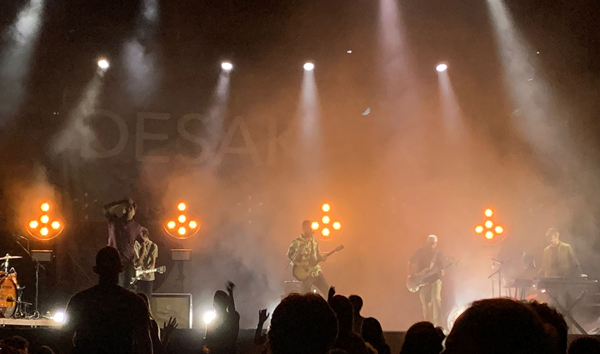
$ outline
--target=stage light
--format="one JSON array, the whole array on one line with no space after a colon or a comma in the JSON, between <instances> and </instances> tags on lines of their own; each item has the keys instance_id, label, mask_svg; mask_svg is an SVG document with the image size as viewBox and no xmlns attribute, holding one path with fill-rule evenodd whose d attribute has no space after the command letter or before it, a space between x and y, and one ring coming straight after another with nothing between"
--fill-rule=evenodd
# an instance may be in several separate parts
<instances>
[{"instance_id":1,"label":"stage light","mask_svg":"<svg viewBox=\"0 0 600 354\"><path fill-rule=\"evenodd\" d=\"M315 65L311 62L306 62L308 63L305 63L303 67L305 71L310 71L314 70Z\"/></svg>"},{"instance_id":2,"label":"stage light","mask_svg":"<svg viewBox=\"0 0 600 354\"><path fill-rule=\"evenodd\" d=\"M226 71L230 71L234 68L233 67L232 63L226 61L221 63L221 68Z\"/></svg>"},{"instance_id":3,"label":"stage light","mask_svg":"<svg viewBox=\"0 0 600 354\"><path fill-rule=\"evenodd\" d=\"M65 313L61 311L57 311L52 318L55 322L60 323L62 323L61 324L65 322Z\"/></svg>"},{"instance_id":4,"label":"stage light","mask_svg":"<svg viewBox=\"0 0 600 354\"><path fill-rule=\"evenodd\" d=\"M322 235L326 237L330 235L330 230L328 228L324 228L322 231Z\"/></svg>"},{"instance_id":5,"label":"stage light","mask_svg":"<svg viewBox=\"0 0 600 354\"><path fill-rule=\"evenodd\" d=\"M181 227L178 229L178 233L183 236L184 235L185 235L187 231L185 227Z\"/></svg>"},{"instance_id":6,"label":"stage light","mask_svg":"<svg viewBox=\"0 0 600 354\"><path fill-rule=\"evenodd\" d=\"M50 210L50 206L49 203L45 202L46 203L41 204L40 209L44 212L48 212Z\"/></svg>"},{"instance_id":7,"label":"stage light","mask_svg":"<svg viewBox=\"0 0 600 354\"><path fill-rule=\"evenodd\" d=\"M47 215L43 215L40 219L41 222L45 224L47 224L49 221L49 216Z\"/></svg>"},{"instance_id":8,"label":"stage light","mask_svg":"<svg viewBox=\"0 0 600 354\"><path fill-rule=\"evenodd\" d=\"M496 234L502 234L504 231L503 227L498 225L498 226L495 227L495 230Z\"/></svg>"},{"instance_id":9,"label":"stage light","mask_svg":"<svg viewBox=\"0 0 600 354\"><path fill-rule=\"evenodd\" d=\"M341 226L341 223L339 222L334 222L333 225L332 224L334 230L340 230Z\"/></svg>"},{"instance_id":10,"label":"stage light","mask_svg":"<svg viewBox=\"0 0 600 354\"><path fill-rule=\"evenodd\" d=\"M482 227L484 226L480 226L480 225L476 227L475 230L476 233L480 234L482 233L484 228Z\"/></svg>"},{"instance_id":11,"label":"stage light","mask_svg":"<svg viewBox=\"0 0 600 354\"><path fill-rule=\"evenodd\" d=\"M49 230L45 227L44 227L40 229L40 234L43 236L47 236L49 234Z\"/></svg>"},{"instance_id":12,"label":"stage light","mask_svg":"<svg viewBox=\"0 0 600 354\"><path fill-rule=\"evenodd\" d=\"M97 63L99 68L103 70L107 70L108 69L110 65L108 60L105 58L100 58Z\"/></svg>"},{"instance_id":13,"label":"stage light","mask_svg":"<svg viewBox=\"0 0 600 354\"><path fill-rule=\"evenodd\" d=\"M182 202L178 204L178 210L183 211L186 209L186 204Z\"/></svg>"},{"instance_id":14,"label":"stage light","mask_svg":"<svg viewBox=\"0 0 600 354\"><path fill-rule=\"evenodd\" d=\"M185 223L186 221L186 216L184 215L179 215L178 220L181 223Z\"/></svg>"},{"instance_id":15,"label":"stage light","mask_svg":"<svg viewBox=\"0 0 600 354\"><path fill-rule=\"evenodd\" d=\"M184 202L181 201L174 205L177 209L177 214L171 216L163 225L163 229L168 235L180 240L189 238L195 235L200 230L200 225L198 221L194 220L196 215L191 214L192 208Z\"/></svg>"},{"instance_id":16,"label":"stage light","mask_svg":"<svg viewBox=\"0 0 600 354\"><path fill-rule=\"evenodd\" d=\"M167 224L168 229L174 229L176 227L176 223L173 221L169 221Z\"/></svg>"},{"instance_id":17,"label":"stage light","mask_svg":"<svg viewBox=\"0 0 600 354\"><path fill-rule=\"evenodd\" d=\"M317 222L312 222L311 227L313 230L317 230L319 227L319 223Z\"/></svg>"},{"instance_id":18,"label":"stage light","mask_svg":"<svg viewBox=\"0 0 600 354\"><path fill-rule=\"evenodd\" d=\"M216 317L216 312L213 310L212 310L204 313L203 319L205 324L207 325L214 321L214 320Z\"/></svg>"},{"instance_id":19,"label":"stage light","mask_svg":"<svg viewBox=\"0 0 600 354\"><path fill-rule=\"evenodd\" d=\"M347 50L347 53L350 54L352 53L352 50Z\"/></svg>"},{"instance_id":20,"label":"stage light","mask_svg":"<svg viewBox=\"0 0 600 354\"><path fill-rule=\"evenodd\" d=\"M197 222L192 220L193 221L190 221L189 225L190 229L194 229L198 227L198 226Z\"/></svg>"},{"instance_id":21,"label":"stage light","mask_svg":"<svg viewBox=\"0 0 600 354\"><path fill-rule=\"evenodd\" d=\"M447 64L443 63L441 63L436 66L436 70L439 72L443 72L447 70L448 67Z\"/></svg>"},{"instance_id":22,"label":"stage light","mask_svg":"<svg viewBox=\"0 0 600 354\"><path fill-rule=\"evenodd\" d=\"M486 239L490 240L494 238L494 233L491 231L487 231L485 234Z\"/></svg>"},{"instance_id":23,"label":"stage light","mask_svg":"<svg viewBox=\"0 0 600 354\"><path fill-rule=\"evenodd\" d=\"M31 222L30 220L29 227L32 229L36 229L39 225L38 221L36 220L32 220Z\"/></svg>"},{"instance_id":24,"label":"stage light","mask_svg":"<svg viewBox=\"0 0 600 354\"><path fill-rule=\"evenodd\" d=\"M330 220L329 216L323 216L322 221L325 224L329 224Z\"/></svg>"},{"instance_id":25,"label":"stage light","mask_svg":"<svg viewBox=\"0 0 600 354\"><path fill-rule=\"evenodd\" d=\"M57 221L53 221L51 224L52 229L57 230L60 228L60 223Z\"/></svg>"},{"instance_id":26,"label":"stage light","mask_svg":"<svg viewBox=\"0 0 600 354\"><path fill-rule=\"evenodd\" d=\"M322 210L325 212L329 212L331 209L330 205L326 203L327 204L323 204L322 206Z\"/></svg>"},{"instance_id":27,"label":"stage light","mask_svg":"<svg viewBox=\"0 0 600 354\"><path fill-rule=\"evenodd\" d=\"M488 210L487 208L484 212L484 215L487 217L491 217L493 214L493 210L488 208Z\"/></svg>"},{"instance_id":28,"label":"stage light","mask_svg":"<svg viewBox=\"0 0 600 354\"><path fill-rule=\"evenodd\" d=\"M487 220L485 223L485 227L489 229L491 229L493 226L493 222L491 220Z\"/></svg>"}]
</instances>

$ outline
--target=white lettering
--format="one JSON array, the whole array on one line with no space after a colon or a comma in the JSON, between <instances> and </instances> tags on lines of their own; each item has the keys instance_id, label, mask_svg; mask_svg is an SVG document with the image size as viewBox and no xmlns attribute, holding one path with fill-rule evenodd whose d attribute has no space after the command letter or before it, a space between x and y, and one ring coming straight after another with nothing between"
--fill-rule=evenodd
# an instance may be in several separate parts
<instances>
[{"instance_id":1,"label":"white lettering","mask_svg":"<svg viewBox=\"0 0 600 354\"><path fill-rule=\"evenodd\" d=\"M99 152L94 149L90 146L91 142L87 142L82 145L81 156L86 159L93 158L106 158L115 156L121 153L125 148L127 144L129 133L126 123L119 115L107 110L97 109L90 115L93 116L106 117L115 122L119 131L119 138L116 145L111 149Z\"/></svg>"},{"instance_id":2,"label":"white lettering","mask_svg":"<svg viewBox=\"0 0 600 354\"><path fill-rule=\"evenodd\" d=\"M136 133L136 159L141 162L162 163L167 163L171 160L169 156L150 156L144 155L144 140L150 140L163 141L168 139L168 134L149 133L145 132L145 119L162 120L170 120L170 115L162 113L152 113L146 112L137 114Z\"/></svg>"},{"instance_id":3,"label":"white lettering","mask_svg":"<svg viewBox=\"0 0 600 354\"><path fill-rule=\"evenodd\" d=\"M253 161L255 166L261 166L262 164L255 144L253 141L248 128L241 117L235 117L223 141L217 154L215 163L218 164L222 161L223 156L227 153L250 155ZM232 147L231 144L234 136L238 127L242 135L245 145L241 147Z\"/></svg>"}]
</instances>

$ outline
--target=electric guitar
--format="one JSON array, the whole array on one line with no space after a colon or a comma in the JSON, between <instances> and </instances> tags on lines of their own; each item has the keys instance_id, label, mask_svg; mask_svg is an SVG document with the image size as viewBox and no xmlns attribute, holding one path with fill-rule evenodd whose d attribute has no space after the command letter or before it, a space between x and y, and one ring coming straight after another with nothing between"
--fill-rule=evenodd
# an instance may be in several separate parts
<instances>
[{"instance_id":1,"label":"electric guitar","mask_svg":"<svg viewBox=\"0 0 600 354\"><path fill-rule=\"evenodd\" d=\"M155 273L164 274L166 270L166 266L162 266L160 267L146 270L142 270L142 268L140 267L136 268L135 273L136 271L136 273L135 277L131 278L130 284L132 285L136 283L139 280L141 280L142 275L153 273Z\"/></svg>"},{"instance_id":2,"label":"electric guitar","mask_svg":"<svg viewBox=\"0 0 600 354\"><path fill-rule=\"evenodd\" d=\"M452 260L446 265L440 269L436 268L431 269L427 268L417 273L408 276L406 283L408 290L413 293L418 291L422 287L429 284L423 280L430 276L447 268L458 265L459 261L457 260Z\"/></svg>"},{"instance_id":3,"label":"electric guitar","mask_svg":"<svg viewBox=\"0 0 600 354\"><path fill-rule=\"evenodd\" d=\"M304 281L310 277L310 273L314 270L316 266L321 261L315 262L317 263L310 264L306 262L298 263L294 263L293 267L292 272L293 277L299 281ZM340 245L330 252L324 255L328 257L331 255L344 249L344 245Z\"/></svg>"}]
</instances>

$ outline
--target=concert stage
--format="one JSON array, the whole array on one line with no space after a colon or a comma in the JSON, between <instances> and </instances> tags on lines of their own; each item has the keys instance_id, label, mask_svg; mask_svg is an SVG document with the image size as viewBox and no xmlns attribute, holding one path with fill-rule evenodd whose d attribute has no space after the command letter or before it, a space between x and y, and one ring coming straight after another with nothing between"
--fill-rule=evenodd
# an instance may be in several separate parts
<instances>
[{"instance_id":1,"label":"concert stage","mask_svg":"<svg viewBox=\"0 0 600 354\"><path fill-rule=\"evenodd\" d=\"M15 335L19 335L25 338L29 341L31 350L35 350L43 345L47 345L51 347L58 353L67 353L68 343L61 342L61 332L56 323L50 324L42 320L35 321L31 320L4 320L3 324L0 328L0 339ZM203 331L195 329L176 329L172 336L171 344L169 348L169 353L186 354L197 354L202 352L202 339L204 335ZM253 345L254 333L253 329L240 330L238 345L238 354L260 354L263 348ZM402 345L405 333L404 331L401 332L385 332L386 340L391 349L391 353L398 353ZM569 342L570 342L580 335L569 335ZM12 321L16 324L7 324ZM599 339L600 336L594 336Z\"/></svg>"}]
</instances>

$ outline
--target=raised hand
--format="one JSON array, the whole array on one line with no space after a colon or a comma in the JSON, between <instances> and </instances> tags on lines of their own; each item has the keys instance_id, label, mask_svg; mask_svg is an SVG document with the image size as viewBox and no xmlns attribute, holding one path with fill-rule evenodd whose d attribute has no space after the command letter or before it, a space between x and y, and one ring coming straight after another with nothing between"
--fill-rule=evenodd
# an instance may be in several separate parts
<instances>
[{"instance_id":1,"label":"raised hand","mask_svg":"<svg viewBox=\"0 0 600 354\"><path fill-rule=\"evenodd\" d=\"M271 314L267 313L267 309L261 309L263 310L259 310L259 324L264 324L269 317L270 315Z\"/></svg>"},{"instance_id":2,"label":"raised hand","mask_svg":"<svg viewBox=\"0 0 600 354\"><path fill-rule=\"evenodd\" d=\"M329 288L328 297L328 301L329 301L334 297L336 293L335 288L336 287L332 286Z\"/></svg>"},{"instance_id":3,"label":"raised hand","mask_svg":"<svg viewBox=\"0 0 600 354\"><path fill-rule=\"evenodd\" d=\"M229 281L228 280L227 286L226 288L229 294L232 294L235 287L235 284L233 282Z\"/></svg>"}]
</instances>

